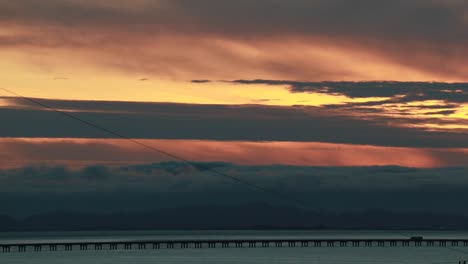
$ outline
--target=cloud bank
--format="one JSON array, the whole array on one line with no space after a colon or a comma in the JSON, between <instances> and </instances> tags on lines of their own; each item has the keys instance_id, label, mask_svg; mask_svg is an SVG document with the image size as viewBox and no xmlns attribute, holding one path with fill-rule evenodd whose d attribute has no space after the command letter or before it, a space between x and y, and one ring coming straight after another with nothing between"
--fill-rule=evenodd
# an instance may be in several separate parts
<instances>
[{"instance_id":1,"label":"cloud bank","mask_svg":"<svg viewBox=\"0 0 468 264\"><path fill-rule=\"evenodd\" d=\"M468 102L468 83L452 83L430 82L408 82L386 81L350 82L332 82L328 81L318 82L309 82L278 80L264 80L258 79L256 80L235 80L229 82L241 84L255 84L282 85L286 86L294 93L304 93L308 92L343 95L352 98L386 97L391 99L394 103L400 103L417 102L429 100L439 100L448 104L453 103L464 103ZM386 102L373 102L381 104Z\"/></svg>"},{"instance_id":2,"label":"cloud bank","mask_svg":"<svg viewBox=\"0 0 468 264\"><path fill-rule=\"evenodd\" d=\"M252 2L248 0L232 1L202 0L198 1L170 0L104 2L67 0L23 1L13 1L2 0L0 4L0 24L4 29L0 35L0 46L31 54L38 50L47 53L54 50L56 57L75 57L107 67L179 78L287 78L299 80L349 79L456 80L465 80L468 75L467 60L468 27L466 16L468 6L464 0L435 1L413 0L408 1L360 0L351 2L339 0L293 0L289 1L261 0ZM39 61L47 62L47 55L42 57L35 53Z\"/></svg>"},{"instance_id":3,"label":"cloud bank","mask_svg":"<svg viewBox=\"0 0 468 264\"><path fill-rule=\"evenodd\" d=\"M468 161L468 149L418 148L384 147L376 146L311 142L263 142L241 141L189 140L140 140L139 142L156 148L191 161L202 162L217 160L245 165L264 165L277 164L303 166L348 166L393 165L423 168L432 168L452 166L465 166ZM0 148L8 151L0 154L0 169L46 164L51 165L64 165L74 168L81 168L97 164L115 167L131 164L137 164L175 160L173 158L142 147L129 141L116 139L80 139L9 138L0 140Z\"/></svg>"},{"instance_id":4,"label":"cloud bank","mask_svg":"<svg viewBox=\"0 0 468 264\"><path fill-rule=\"evenodd\" d=\"M58 210L94 212L112 212L148 210L178 206L207 205L218 205L222 206L256 202L266 202L274 204L286 204L299 206L293 202L268 193L264 193L233 181L213 175L206 171L199 171L189 166L175 162L136 165L113 168L102 166L91 166L76 171L60 166L27 167L18 169L0 171L1 198L10 201L0 205L0 212L16 215L37 213ZM467 187L468 181L466 168L417 169L392 166L376 167L318 167L273 165L267 166L242 166L228 163L212 162L201 164L271 190L293 197L311 209L331 211L370 210L449 212L463 212L467 201L463 195Z\"/></svg>"},{"instance_id":5,"label":"cloud bank","mask_svg":"<svg viewBox=\"0 0 468 264\"><path fill-rule=\"evenodd\" d=\"M407 120L383 116L364 118L349 111L338 111L317 107L283 107L252 105L203 105L152 103L46 100L37 99L41 102L65 111L72 111L74 115L132 138L165 139L235 140L252 141L306 141L383 146L441 148L467 148L468 144L465 131L428 131L422 128L402 126ZM27 104L23 100L11 99L9 105L0 109L0 120L8 125L0 131L1 137L76 138L109 138L108 134L85 126L56 113ZM425 124L428 120L413 118L410 122Z\"/></svg>"},{"instance_id":6,"label":"cloud bank","mask_svg":"<svg viewBox=\"0 0 468 264\"><path fill-rule=\"evenodd\" d=\"M1 171L2 193L78 192L104 192L122 190L140 190L148 192L178 192L183 193L195 191L200 192L206 191L249 190L249 187L221 177L203 169L201 170L180 162L165 162L152 164L132 165L120 167L91 166L76 170L71 169L61 166L33 166ZM327 167L272 165L238 165L221 162L197 163L200 167L213 169L268 188L282 190L289 192L310 192L322 190L335 191L358 190L366 191L391 190L415 190L455 189L468 185L467 169L462 167L425 169L409 168L394 166L344 167Z\"/></svg>"}]
</instances>

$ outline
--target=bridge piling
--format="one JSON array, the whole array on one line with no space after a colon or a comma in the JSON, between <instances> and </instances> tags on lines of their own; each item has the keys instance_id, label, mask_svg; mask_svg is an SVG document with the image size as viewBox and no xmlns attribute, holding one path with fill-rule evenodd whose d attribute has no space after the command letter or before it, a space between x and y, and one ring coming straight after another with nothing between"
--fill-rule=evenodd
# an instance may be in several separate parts
<instances>
[{"instance_id":1,"label":"bridge piling","mask_svg":"<svg viewBox=\"0 0 468 264\"><path fill-rule=\"evenodd\" d=\"M18 246L18 252L26 252L26 246L25 245L22 245Z\"/></svg>"},{"instance_id":2,"label":"bridge piling","mask_svg":"<svg viewBox=\"0 0 468 264\"><path fill-rule=\"evenodd\" d=\"M10 252L11 250L10 246L3 246L2 249L3 252Z\"/></svg>"},{"instance_id":3,"label":"bridge piling","mask_svg":"<svg viewBox=\"0 0 468 264\"><path fill-rule=\"evenodd\" d=\"M468 246L468 239L458 239L453 239L318 239L302 240L288 239L280 240L276 239L268 240L205 240L157 241L109 241L72 243L72 242L59 243L47 242L49 243L15 244L0 244L0 252L9 252L14 250L16 252L27 252L28 250L36 252L42 251L43 247L47 247L51 252L60 250L69 251L73 251L75 246L82 251L88 250L88 246L96 250L103 250L103 248L111 250L117 250L120 246L126 250L131 250L133 245L136 249L143 250L152 245L152 249L159 249L161 244L168 249L173 249L176 243L179 248L189 248L193 245L194 248L216 248L218 245L223 248L229 248L231 244L237 248L247 247L251 248L260 247L268 247L272 246L279 247L307 247L311 246L318 247L324 246L331 247L349 247L347 246L359 247L363 245L368 248L373 246L382 247L388 246L393 247L401 246L404 247L420 247L424 246L431 247L437 246L442 247L451 246L453 247Z\"/></svg>"}]
</instances>

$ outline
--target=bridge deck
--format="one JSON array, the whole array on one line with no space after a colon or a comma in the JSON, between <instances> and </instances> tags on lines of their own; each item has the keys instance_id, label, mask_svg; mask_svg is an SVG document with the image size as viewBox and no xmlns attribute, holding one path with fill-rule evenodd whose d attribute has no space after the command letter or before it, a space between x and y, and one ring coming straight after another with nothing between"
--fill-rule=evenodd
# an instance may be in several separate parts
<instances>
[{"instance_id":1,"label":"bridge deck","mask_svg":"<svg viewBox=\"0 0 468 264\"><path fill-rule=\"evenodd\" d=\"M394 247L400 246L405 247L413 246L417 247L426 246L430 247L437 246L459 246L468 247L468 239L460 239L456 238L450 239L428 239L418 240L412 239L360 238L354 239L224 239L182 240L135 240L113 241L81 241L59 242L18 243L0 243L0 251L5 253L12 252L40 251L44 250L53 251L62 250L66 251L77 250L117 250L122 249L126 250L135 249L156 249L165 248L169 249L178 248L210 248L223 247L221 248L235 247L239 248L244 247L303 247L345 247L349 246L354 247L373 247L371 246L383 247L387 246Z\"/></svg>"}]
</instances>

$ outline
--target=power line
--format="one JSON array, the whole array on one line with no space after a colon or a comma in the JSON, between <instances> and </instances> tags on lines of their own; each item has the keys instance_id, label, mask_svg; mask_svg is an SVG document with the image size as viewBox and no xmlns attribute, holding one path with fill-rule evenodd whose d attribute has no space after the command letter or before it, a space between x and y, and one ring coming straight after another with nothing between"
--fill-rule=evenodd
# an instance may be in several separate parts
<instances>
[{"instance_id":1,"label":"power line","mask_svg":"<svg viewBox=\"0 0 468 264\"><path fill-rule=\"evenodd\" d=\"M180 156L171 153L160 148L156 147L150 145L119 133L115 131L86 120L68 112L62 111L45 103L33 98L27 97L6 88L0 87L0 89L22 99L45 108L81 123L93 128L104 132L118 138L130 141L145 148L156 152L180 161L193 167L201 172L207 171L219 176L221 176L249 187L280 198L289 202L291 202L303 208L309 208L308 204L296 198L274 190L263 187L251 182L225 173L202 164L194 162Z\"/></svg>"}]
</instances>

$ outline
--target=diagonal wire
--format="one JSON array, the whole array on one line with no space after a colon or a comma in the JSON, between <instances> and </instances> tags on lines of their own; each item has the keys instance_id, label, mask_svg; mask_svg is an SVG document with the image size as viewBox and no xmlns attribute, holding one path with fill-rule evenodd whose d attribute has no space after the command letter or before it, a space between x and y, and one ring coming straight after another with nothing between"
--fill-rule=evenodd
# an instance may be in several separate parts
<instances>
[{"instance_id":1,"label":"diagonal wire","mask_svg":"<svg viewBox=\"0 0 468 264\"><path fill-rule=\"evenodd\" d=\"M16 96L22 99L45 108L79 122L93 128L104 132L115 137L129 141L148 149L172 158L180 161L195 168L196 169L202 172L207 171L219 176L229 179L238 183L269 194L298 205L303 208L311 208L306 202L285 194L281 192L264 187L243 179L236 177L202 164L194 162L182 157L169 152L157 147L152 146L143 142L129 137L107 128L86 120L75 115L58 109L36 99L24 96L11 90L1 87L0 88L2 90Z\"/></svg>"}]
</instances>

